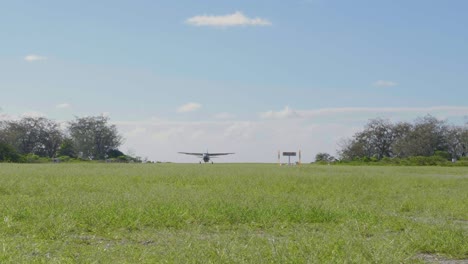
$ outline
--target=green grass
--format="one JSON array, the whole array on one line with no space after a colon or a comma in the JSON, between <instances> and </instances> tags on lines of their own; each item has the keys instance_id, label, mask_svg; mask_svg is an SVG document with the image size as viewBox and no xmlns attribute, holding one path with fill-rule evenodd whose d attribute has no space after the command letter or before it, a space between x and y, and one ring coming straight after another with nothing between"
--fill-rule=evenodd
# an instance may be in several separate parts
<instances>
[{"instance_id":1,"label":"green grass","mask_svg":"<svg viewBox=\"0 0 468 264\"><path fill-rule=\"evenodd\" d=\"M0 263L258 263L418 263L418 254L428 254L447 259L468 259L468 168L456 167L419 167L321 166L282 167L264 164L216 164L212 165L186 164L0 164Z\"/></svg>"}]
</instances>

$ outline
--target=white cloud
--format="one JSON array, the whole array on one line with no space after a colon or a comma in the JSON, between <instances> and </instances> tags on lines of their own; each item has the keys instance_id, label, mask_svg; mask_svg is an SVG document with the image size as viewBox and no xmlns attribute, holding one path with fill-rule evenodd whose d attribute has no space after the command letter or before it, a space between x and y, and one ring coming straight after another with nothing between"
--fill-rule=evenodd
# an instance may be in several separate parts
<instances>
[{"instance_id":1,"label":"white cloud","mask_svg":"<svg viewBox=\"0 0 468 264\"><path fill-rule=\"evenodd\" d=\"M202 106L202 105L198 103L191 102L186 104L185 104L181 106L177 109L177 112L182 113L188 112L192 112L197 110L201 108Z\"/></svg>"},{"instance_id":2,"label":"white cloud","mask_svg":"<svg viewBox=\"0 0 468 264\"><path fill-rule=\"evenodd\" d=\"M187 19L185 23L196 26L205 26L220 27L243 26L269 26L273 23L265 19L256 17L257 18L250 18L246 16L241 12L238 11L232 14L216 16L217 15L201 15L192 17Z\"/></svg>"},{"instance_id":3,"label":"white cloud","mask_svg":"<svg viewBox=\"0 0 468 264\"><path fill-rule=\"evenodd\" d=\"M373 85L377 87L393 87L398 85L398 83L392 81L384 80L379 80L373 83Z\"/></svg>"},{"instance_id":4,"label":"white cloud","mask_svg":"<svg viewBox=\"0 0 468 264\"><path fill-rule=\"evenodd\" d=\"M56 108L60 109L71 108L71 104L67 103L62 103L57 105L56 104Z\"/></svg>"},{"instance_id":5,"label":"white cloud","mask_svg":"<svg viewBox=\"0 0 468 264\"><path fill-rule=\"evenodd\" d=\"M48 58L44 56L32 54L26 56L25 55L24 60L28 62L43 61L47 60Z\"/></svg>"},{"instance_id":6,"label":"white cloud","mask_svg":"<svg viewBox=\"0 0 468 264\"><path fill-rule=\"evenodd\" d=\"M279 111L276 111L276 112L272 110L265 112L260 113L260 117L266 119L279 119L296 118L301 116L294 110L286 106L283 110Z\"/></svg>"}]
</instances>

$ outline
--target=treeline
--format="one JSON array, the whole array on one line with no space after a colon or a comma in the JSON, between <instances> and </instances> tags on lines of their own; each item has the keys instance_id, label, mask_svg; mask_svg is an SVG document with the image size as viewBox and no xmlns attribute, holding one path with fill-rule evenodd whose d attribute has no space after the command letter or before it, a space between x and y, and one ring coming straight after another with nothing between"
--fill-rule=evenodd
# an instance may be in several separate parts
<instances>
[{"instance_id":1,"label":"treeline","mask_svg":"<svg viewBox=\"0 0 468 264\"><path fill-rule=\"evenodd\" d=\"M137 157L135 158L124 154L117 148L122 144L123 138L118 132L116 126L109 124L109 118L102 116L96 116L94 117L76 117L75 120L68 122L63 129L60 124L52 120L42 117L25 117L19 120L14 120L0 121L0 162L36 162L59 161L88 160L102 160L128 162L129 161L142 161Z\"/></svg>"},{"instance_id":2,"label":"treeline","mask_svg":"<svg viewBox=\"0 0 468 264\"><path fill-rule=\"evenodd\" d=\"M353 137L342 142L338 160L326 153L319 153L316 157L316 161L321 162L340 162L344 163L355 162L379 162L385 164L422 165L439 165L458 160L466 160L468 163L468 122L463 126L459 126L453 125L429 115L421 118L417 118L414 122L401 122L393 123L388 120L379 118L370 120L365 126L363 130L355 133Z\"/></svg>"}]
</instances>

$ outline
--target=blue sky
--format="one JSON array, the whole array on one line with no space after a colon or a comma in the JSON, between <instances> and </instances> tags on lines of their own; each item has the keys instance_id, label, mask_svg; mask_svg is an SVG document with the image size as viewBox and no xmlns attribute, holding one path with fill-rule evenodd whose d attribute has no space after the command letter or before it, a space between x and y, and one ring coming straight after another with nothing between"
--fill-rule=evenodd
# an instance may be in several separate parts
<instances>
[{"instance_id":1,"label":"blue sky","mask_svg":"<svg viewBox=\"0 0 468 264\"><path fill-rule=\"evenodd\" d=\"M122 148L153 160L194 161L189 158L177 155L176 151L234 151L238 153L225 161L271 161L276 149L303 149L304 157L311 160L318 151L336 152L338 141L353 134L370 118L383 117L396 121L413 119L428 113L460 125L468 114L468 15L468 2L460 0L442 1L339 1L327 0L265 1L4 1L0 3L0 105L2 118L18 118L24 115L43 115L61 122L80 116L106 114L118 125L127 140Z\"/></svg>"}]
</instances>

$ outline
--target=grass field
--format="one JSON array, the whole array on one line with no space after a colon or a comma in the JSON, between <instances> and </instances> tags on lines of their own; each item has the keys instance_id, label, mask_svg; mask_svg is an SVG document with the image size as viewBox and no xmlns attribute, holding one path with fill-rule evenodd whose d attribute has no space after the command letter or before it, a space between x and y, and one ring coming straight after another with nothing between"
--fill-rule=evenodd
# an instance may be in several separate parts
<instances>
[{"instance_id":1,"label":"grass field","mask_svg":"<svg viewBox=\"0 0 468 264\"><path fill-rule=\"evenodd\" d=\"M311 165L284 167L268 164L77 164L0 164L0 263L259 263L423 263L431 258L468 261L468 168L428 167L316 166Z\"/></svg>"}]
</instances>

